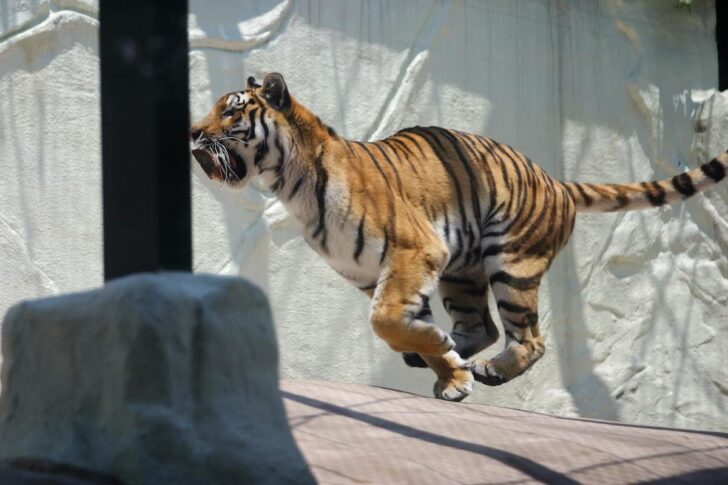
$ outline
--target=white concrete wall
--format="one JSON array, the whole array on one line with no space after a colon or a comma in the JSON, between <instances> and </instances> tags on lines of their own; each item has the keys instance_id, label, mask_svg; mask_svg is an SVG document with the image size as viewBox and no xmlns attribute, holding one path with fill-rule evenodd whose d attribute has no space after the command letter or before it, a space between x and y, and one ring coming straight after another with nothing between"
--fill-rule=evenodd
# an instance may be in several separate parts
<instances>
[{"instance_id":1,"label":"white concrete wall","mask_svg":"<svg viewBox=\"0 0 728 485\"><path fill-rule=\"evenodd\" d=\"M519 148L557 177L590 182L631 181L667 177L705 161L728 146L728 96L712 91L717 82L713 1L695 2L690 12L669 1L431 1L232 1L190 0L192 117L200 117L220 94L243 87L245 76L280 71L295 95L343 135L355 139L374 139L406 126L435 124L485 134ZM683 205L638 213L580 216L572 240L550 269L539 306L548 347L545 358L518 380L495 389L478 386L471 400L571 416L617 419L628 422L728 431L728 372L723 362L728 349L728 190L726 185ZM19 299L92 287L101 284L101 246L99 96L96 6L92 0L0 0L0 291L0 312ZM430 372L405 368L399 357L374 336L367 323L368 301L326 266L302 241L296 224L268 194L251 187L239 193L221 189L193 167L195 271L248 276L260 284L271 296L280 343L283 375L367 383L429 394L433 379Z\"/></svg>"}]
</instances>

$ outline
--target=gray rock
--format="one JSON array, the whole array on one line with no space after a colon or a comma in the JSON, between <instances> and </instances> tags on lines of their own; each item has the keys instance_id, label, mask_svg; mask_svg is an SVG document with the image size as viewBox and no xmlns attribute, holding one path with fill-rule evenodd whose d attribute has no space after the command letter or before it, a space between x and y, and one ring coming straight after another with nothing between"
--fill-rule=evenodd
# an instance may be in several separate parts
<instances>
[{"instance_id":1,"label":"gray rock","mask_svg":"<svg viewBox=\"0 0 728 485\"><path fill-rule=\"evenodd\" d=\"M3 387L0 399L0 460L27 457L51 460L112 474L127 483L239 484L244 483L305 483L314 481L289 431L278 387L278 355L269 306L263 293L255 286L241 279L183 274L136 275L115 281L98 290L20 303L9 310L2 326Z\"/></svg>"}]
</instances>

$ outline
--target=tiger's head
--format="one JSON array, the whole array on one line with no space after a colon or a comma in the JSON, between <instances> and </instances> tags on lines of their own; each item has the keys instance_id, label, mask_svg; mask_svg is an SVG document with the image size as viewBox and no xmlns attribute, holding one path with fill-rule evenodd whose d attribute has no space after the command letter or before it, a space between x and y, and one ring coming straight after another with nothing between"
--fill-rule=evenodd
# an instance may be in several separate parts
<instances>
[{"instance_id":1,"label":"tiger's head","mask_svg":"<svg viewBox=\"0 0 728 485\"><path fill-rule=\"evenodd\" d=\"M288 153L286 139L282 129L288 125L286 119L292 108L292 100L283 77L276 72L266 76L261 87L252 76L247 79L247 88L241 91L228 93L217 100L211 111L201 120L193 125L190 133L193 144L192 154L209 178L234 186L242 186L255 176L282 164Z\"/></svg>"}]
</instances>

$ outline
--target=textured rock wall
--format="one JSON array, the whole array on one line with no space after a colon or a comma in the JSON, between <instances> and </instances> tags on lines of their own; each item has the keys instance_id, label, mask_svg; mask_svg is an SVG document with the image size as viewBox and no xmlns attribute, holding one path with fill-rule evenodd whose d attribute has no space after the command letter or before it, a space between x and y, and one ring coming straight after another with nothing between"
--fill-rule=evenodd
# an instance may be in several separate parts
<instances>
[{"instance_id":1,"label":"textured rock wall","mask_svg":"<svg viewBox=\"0 0 728 485\"><path fill-rule=\"evenodd\" d=\"M728 96L712 91L717 82L713 2L695 2L690 12L665 1L403 1L283 1L233 2L190 0L192 117L200 117L221 93L241 88L246 76L282 71L293 93L343 135L357 139L377 138L407 125L437 124L484 134L517 147L557 177L585 181L633 181L671 176L728 147ZM498 389L477 387L472 400L567 415L618 419L630 422L728 430L728 376L721 360L728 351L728 189L722 187L683 205L639 213L579 216L573 239L549 271L539 308L547 341L547 355L522 378ZM97 28L94 3L78 1L16 1L0 2L0 154L4 176L0 197L0 272L0 311L20 298L98 285L101 273ZM367 326L368 301L331 271L302 241L296 224L270 195L253 187L237 193L217 187L194 167L194 242L196 271L249 276L269 292L278 329L283 375L369 383L429 394L433 379L429 372L407 369Z\"/></svg>"}]
</instances>

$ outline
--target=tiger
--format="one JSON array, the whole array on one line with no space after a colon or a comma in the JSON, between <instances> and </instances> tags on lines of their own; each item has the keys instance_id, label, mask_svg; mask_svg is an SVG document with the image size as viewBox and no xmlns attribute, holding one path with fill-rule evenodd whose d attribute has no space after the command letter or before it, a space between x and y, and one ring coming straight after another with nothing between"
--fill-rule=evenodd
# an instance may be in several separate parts
<instances>
[{"instance_id":1,"label":"tiger","mask_svg":"<svg viewBox=\"0 0 728 485\"><path fill-rule=\"evenodd\" d=\"M436 398L458 402L472 393L474 380L492 387L510 381L531 367L545 353L544 338L539 328L538 293L543 276L572 233L577 212L608 212L650 208L684 200L719 183L726 175L727 152L696 168L664 180L622 184L596 184L558 181L513 147L476 134L433 126L405 128L380 141L362 142L345 139L292 96L281 73L270 73L261 84L249 76L246 89L221 96L206 116L191 127L192 155L207 176L233 188L242 188L256 176L301 224L305 241L339 274L371 298L369 321L374 331L393 351L401 352L407 366L428 367L437 375L433 390ZM477 358L477 354L499 340L499 331L489 311L488 292L492 291L506 340L503 349L491 359ZM437 290L453 326L449 333L435 325L429 301Z\"/></svg>"}]
</instances>

